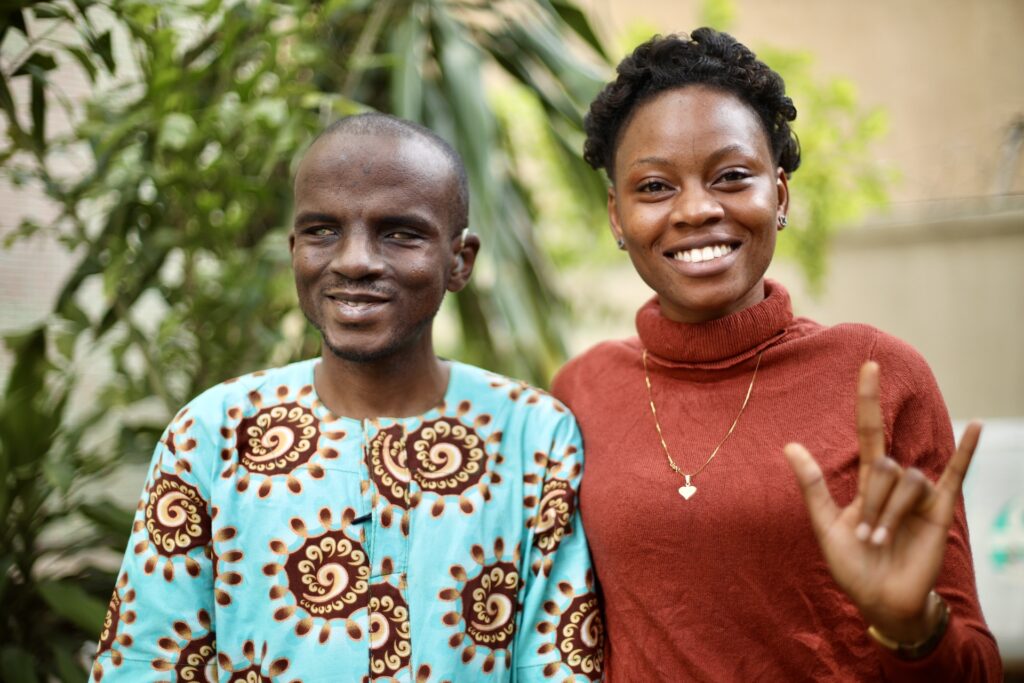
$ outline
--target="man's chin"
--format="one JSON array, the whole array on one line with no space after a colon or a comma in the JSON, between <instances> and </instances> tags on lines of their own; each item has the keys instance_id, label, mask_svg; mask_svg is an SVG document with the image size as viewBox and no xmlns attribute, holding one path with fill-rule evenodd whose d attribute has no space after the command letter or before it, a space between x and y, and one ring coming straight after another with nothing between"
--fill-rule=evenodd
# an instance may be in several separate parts
<instances>
[{"instance_id":1,"label":"man's chin","mask_svg":"<svg viewBox=\"0 0 1024 683\"><path fill-rule=\"evenodd\" d=\"M379 361L392 355L398 351L390 347L380 348L355 348L348 346L342 346L332 343L325 338L323 344L324 348L328 350L332 355L340 360L353 363L369 363Z\"/></svg>"}]
</instances>

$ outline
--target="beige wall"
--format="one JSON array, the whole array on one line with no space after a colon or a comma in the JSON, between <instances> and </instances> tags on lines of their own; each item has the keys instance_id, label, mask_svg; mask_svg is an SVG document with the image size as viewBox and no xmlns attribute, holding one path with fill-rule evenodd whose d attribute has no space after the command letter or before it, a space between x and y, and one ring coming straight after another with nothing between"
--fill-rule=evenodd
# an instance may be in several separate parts
<instances>
[{"instance_id":1,"label":"beige wall","mask_svg":"<svg viewBox=\"0 0 1024 683\"><path fill-rule=\"evenodd\" d=\"M737 21L731 32L744 43L807 50L814 55L820 77L846 77L856 85L862 104L887 108L891 129L875 150L875 158L897 170L902 179L890 188L893 203L883 214L840 233L833 246L823 295L811 298L793 264L777 261L768 273L788 285L798 312L828 324L844 321L868 322L902 338L918 348L932 366L954 418L1024 416L1024 157L1016 157L998 186L1004 143L1012 123L1024 120L1024 2L1015 0L863 0L857 3L798 0L737 0ZM599 339L632 334L632 312L650 293L624 260L621 267L601 272L580 271L570 286L581 310L594 310L575 332L571 347L578 351ZM695 28L700 2L671 0L587 0L604 34L615 37L636 21L657 26L664 33Z\"/></svg>"},{"instance_id":2,"label":"beige wall","mask_svg":"<svg viewBox=\"0 0 1024 683\"><path fill-rule=\"evenodd\" d=\"M1024 416L1024 202L1016 202L1015 208L949 206L950 215L906 222L888 220L839 234L833 247L826 292L818 301L807 294L791 264L776 263L769 273L789 285L796 311L827 324L849 321L868 322L913 344L930 363L954 419Z\"/></svg>"},{"instance_id":3,"label":"beige wall","mask_svg":"<svg viewBox=\"0 0 1024 683\"><path fill-rule=\"evenodd\" d=\"M878 149L878 158L901 171L902 181L891 189L896 203L991 195L1001 163L1001 150L1010 125L1024 117L1024 3L1019 0L805 0L736 0L737 19L731 33L754 49L764 45L810 51L822 77L844 76L854 83L865 106L884 106L890 114L890 132ZM649 24L666 33L690 30L698 25L699 0L585 0L604 35L618 36L635 21ZM1011 192L1024 193L1024 160L1018 157L1012 169Z\"/></svg>"}]
</instances>

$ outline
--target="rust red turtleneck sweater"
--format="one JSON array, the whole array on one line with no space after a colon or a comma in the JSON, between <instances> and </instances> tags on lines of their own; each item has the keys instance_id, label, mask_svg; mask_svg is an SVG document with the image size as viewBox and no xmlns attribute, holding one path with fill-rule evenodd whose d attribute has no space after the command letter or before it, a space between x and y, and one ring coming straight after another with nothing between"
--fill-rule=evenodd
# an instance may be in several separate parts
<instances>
[{"instance_id":1,"label":"rust red turtleneck sweater","mask_svg":"<svg viewBox=\"0 0 1024 683\"><path fill-rule=\"evenodd\" d=\"M908 345L871 327L852 323L828 328L792 315L788 293L778 284L766 280L766 300L736 314L703 324L681 324L663 318L654 299L637 312L638 339L602 343L569 363L556 378L552 392L570 406L581 424L587 453L580 507L603 595L608 641L608 680L612 683L668 681L952 681L1001 680L1000 655L979 611L963 507L958 508L937 589L953 611L949 629L938 649L922 661L909 663L898 660L870 640L860 614L833 581L815 538L799 488L781 452L785 443L799 440L818 458L836 502L848 505L855 493L858 456L855 428L855 391L859 365L871 358L880 364L888 452L900 463L917 467L936 480L955 447L948 415L934 378L924 360ZM698 492L687 502L676 492L684 480L668 468L648 405L640 356L646 346L654 398L671 455L686 473L699 469L735 419L749 384L758 352L764 355L748 407L716 458L693 480Z\"/></svg>"}]
</instances>

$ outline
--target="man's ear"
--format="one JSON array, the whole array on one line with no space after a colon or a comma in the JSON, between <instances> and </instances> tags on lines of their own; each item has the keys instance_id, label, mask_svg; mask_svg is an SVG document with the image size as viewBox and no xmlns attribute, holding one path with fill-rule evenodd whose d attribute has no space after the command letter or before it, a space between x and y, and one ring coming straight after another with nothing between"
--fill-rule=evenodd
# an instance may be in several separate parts
<instances>
[{"instance_id":1,"label":"man's ear","mask_svg":"<svg viewBox=\"0 0 1024 683\"><path fill-rule=\"evenodd\" d=\"M468 232L468 227L461 237L455 241L456 245L455 257L452 262L447 289L451 292L457 292L463 289L468 282L475 264L475 260L480 248L480 240L478 236Z\"/></svg>"},{"instance_id":2,"label":"man's ear","mask_svg":"<svg viewBox=\"0 0 1024 683\"><path fill-rule=\"evenodd\" d=\"M290 254L294 254L295 242L295 236L294 232L289 232L288 241Z\"/></svg>"}]
</instances>

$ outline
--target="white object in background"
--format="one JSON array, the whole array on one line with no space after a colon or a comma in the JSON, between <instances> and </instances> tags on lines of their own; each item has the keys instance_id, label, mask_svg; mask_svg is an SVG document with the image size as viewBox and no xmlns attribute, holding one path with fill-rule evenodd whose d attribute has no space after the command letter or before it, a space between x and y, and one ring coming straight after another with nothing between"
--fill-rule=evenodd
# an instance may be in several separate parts
<instances>
[{"instance_id":1,"label":"white object in background","mask_svg":"<svg viewBox=\"0 0 1024 683\"><path fill-rule=\"evenodd\" d=\"M969 470L964 486L965 503L980 601L987 623L997 640L1004 663L1020 666L1024 663L1024 419L985 419L980 442ZM955 423L956 434L961 434L965 421Z\"/></svg>"}]
</instances>

